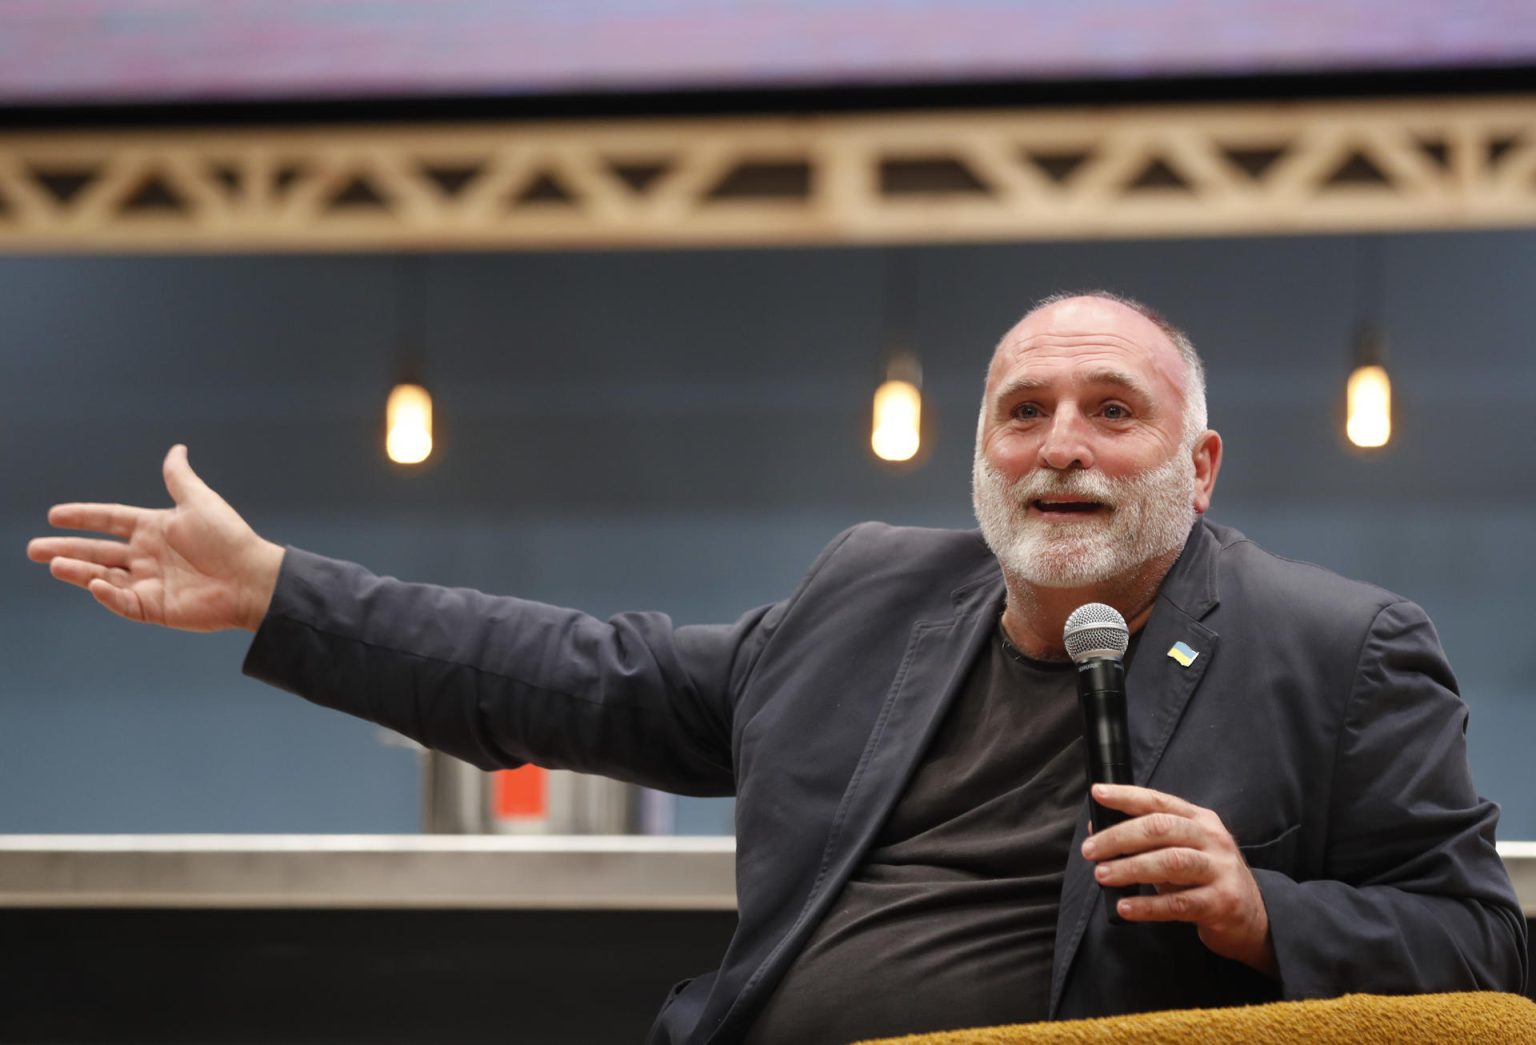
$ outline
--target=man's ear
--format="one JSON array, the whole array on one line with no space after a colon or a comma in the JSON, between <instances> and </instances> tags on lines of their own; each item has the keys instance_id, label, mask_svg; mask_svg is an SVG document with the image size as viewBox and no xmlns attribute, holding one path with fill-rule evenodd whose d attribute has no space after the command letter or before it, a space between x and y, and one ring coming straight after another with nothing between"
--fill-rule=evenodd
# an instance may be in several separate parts
<instances>
[{"instance_id":1,"label":"man's ear","mask_svg":"<svg viewBox=\"0 0 1536 1045\"><path fill-rule=\"evenodd\" d=\"M1215 430L1206 430L1198 437L1192 450L1192 455L1195 477L1194 508L1197 513L1202 514L1209 510L1222 458L1222 439Z\"/></svg>"}]
</instances>

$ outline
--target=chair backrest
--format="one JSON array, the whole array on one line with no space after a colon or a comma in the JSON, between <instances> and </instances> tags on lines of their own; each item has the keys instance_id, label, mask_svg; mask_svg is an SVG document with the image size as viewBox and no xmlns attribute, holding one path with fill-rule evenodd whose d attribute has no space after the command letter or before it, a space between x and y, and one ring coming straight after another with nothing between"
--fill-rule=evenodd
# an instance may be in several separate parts
<instances>
[{"instance_id":1,"label":"chair backrest","mask_svg":"<svg viewBox=\"0 0 1536 1045\"><path fill-rule=\"evenodd\" d=\"M1176 1010L1085 1020L1049 1022L943 1032L879 1040L881 1045L1087 1045L1112 1042L1118 1045L1254 1045L1308 1043L1351 1045L1489 1045L1536 1044L1536 1002L1519 995L1489 992L1465 992L1407 996L1356 994L1333 999L1282 1002L1246 1007Z\"/></svg>"}]
</instances>

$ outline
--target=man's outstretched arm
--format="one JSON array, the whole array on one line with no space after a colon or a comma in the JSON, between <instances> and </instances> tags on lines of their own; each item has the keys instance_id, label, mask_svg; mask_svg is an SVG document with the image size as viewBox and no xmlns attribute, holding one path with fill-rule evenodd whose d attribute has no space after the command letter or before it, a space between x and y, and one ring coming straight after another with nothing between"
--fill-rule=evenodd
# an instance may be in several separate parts
<instances>
[{"instance_id":1,"label":"man's outstretched arm","mask_svg":"<svg viewBox=\"0 0 1536 1045\"><path fill-rule=\"evenodd\" d=\"M170 449L163 463L164 481L174 503L172 508L154 509L112 504L69 503L53 506L47 517L52 526L108 535L111 539L54 536L32 539L27 550L29 559L49 565L52 576L87 590L106 608L128 619L191 631L257 630L269 604L285 551L256 534L238 513L195 474L188 463L186 446L178 444Z\"/></svg>"},{"instance_id":2,"label":"man's outstretched arm","mask_svg":"<svg viewBox=\"0 0 1536 1045\"><path fill-rule=\"evenodd\" d=\"M48 512L51 524L108 537L42 537L29 542L28 558L49 564L52 575L89 591L105 607L128 619L198 632L243 628L257 633L244 665L250 675L319 703L384 725L485 768L531 762L611 775L685 793L729 794L734 786L729 743L729 702L771 629L761 626L769 607L748 614L733 626L677 627L660 614L623 614L606 623L570 609L375 576L355 565L286 549L263 539L189 467L185 446L177 445L166 455L163 477L175 505L165 509L86 503L59 504Z\"/></svg>"}]
</instances>

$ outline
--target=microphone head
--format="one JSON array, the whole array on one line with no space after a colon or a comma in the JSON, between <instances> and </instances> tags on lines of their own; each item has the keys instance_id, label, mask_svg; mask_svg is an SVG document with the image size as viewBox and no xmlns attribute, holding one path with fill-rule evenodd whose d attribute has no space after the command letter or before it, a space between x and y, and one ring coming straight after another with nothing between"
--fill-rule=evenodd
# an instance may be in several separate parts
<instances>
[{"instance_id":1,"label":"microphone head","mask_svg":"<svg viewBox=\"0 0 1536 1045\"><path fill-rule=\"evenodd\" d=\"M1081 606L1072 612L1065 624L1063 635L1064 644L1070 658L1079 665L1092 658L1122 659L1129 646L1128 627L1122 615L1112 607L1099 603L1089 603Z\"/></svg>"}]
</instances>

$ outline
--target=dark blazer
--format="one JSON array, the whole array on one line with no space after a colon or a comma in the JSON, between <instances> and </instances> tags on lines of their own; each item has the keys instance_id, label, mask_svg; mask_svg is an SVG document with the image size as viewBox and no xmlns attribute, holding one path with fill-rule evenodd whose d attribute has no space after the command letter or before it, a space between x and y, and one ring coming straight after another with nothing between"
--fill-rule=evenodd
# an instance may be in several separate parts
<instances>
[{"instance_id":1,"label":"dark blazer","mask_svg":"<svg viewBox=\"0 0 1536 1045\"><path fill-rule=\"evenodd\" d=\"M730 1042L740 1039L866 851L1002 611L1002 576L978 534L861 524L827 547L790 599L749 613L731 626L676 627L662 614L623 614L606 622L543 604L376 578L358 567L289 549L270 611L248 652L246 672L322 704L362 716L485 768L531 763L594 772L682 793L736 796L738 925L720 969L674 987L652 1032L652 1042ZM1267 554L1237 532L1200 521L1162 587L1127 677L1135 780L1215 810L1243 848L1266 899L1281 976L1278 982L1208 952L1188 924L1112 926L1075 839L1060 904L1050 1011L1059 1018L1369 992L1524 989L1525 924L1493 842L1498 808L1475 795L1465 757L1466 712L1432 626L1419 607L1384 591ZM1187 668L1165 654L1178 641L1198 653Z\"/></svg>"}]
</instances>

